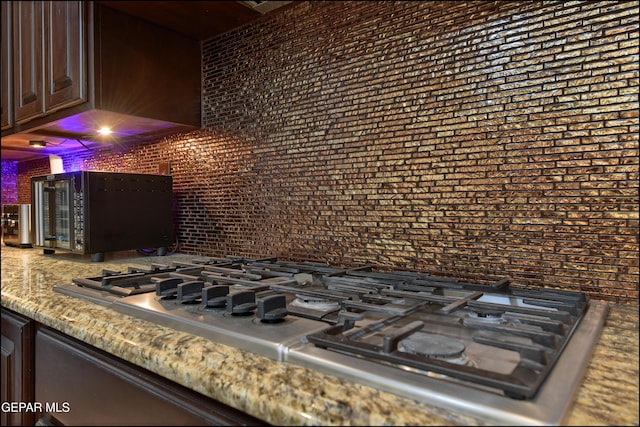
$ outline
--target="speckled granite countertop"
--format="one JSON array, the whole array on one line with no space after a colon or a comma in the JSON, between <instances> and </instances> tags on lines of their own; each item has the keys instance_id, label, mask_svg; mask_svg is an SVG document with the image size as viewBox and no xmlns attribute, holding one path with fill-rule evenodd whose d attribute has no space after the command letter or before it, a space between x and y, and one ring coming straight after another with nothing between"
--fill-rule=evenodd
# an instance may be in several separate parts
<instances>
[{"instance_id":1,"label":"speckled granite countertop","mask_svg":"<svg viewBox=\"0 0 640 427\"><path fill-rule=\"evenodd\" d=\"M2 267L1 297L3 306L233 407L274 425L486 425L490 424L466 415L451 412L285 363L278 362L191 335L116 313L107 308L87 302L77 305L78 299L52 291L53 284L70 283L71 278L98 276L104 268L117 270L133 264L168 263L171 257L145 257L133 252L106 254L104 263L92 263L89 257L60 252L45 256L40 249L18 249L2 245ZM603 332L572 409L566 421L566 425L638 425L639 397L638 364L639 356L638 305L612 305Z\"/></svg>"}]
</instances>

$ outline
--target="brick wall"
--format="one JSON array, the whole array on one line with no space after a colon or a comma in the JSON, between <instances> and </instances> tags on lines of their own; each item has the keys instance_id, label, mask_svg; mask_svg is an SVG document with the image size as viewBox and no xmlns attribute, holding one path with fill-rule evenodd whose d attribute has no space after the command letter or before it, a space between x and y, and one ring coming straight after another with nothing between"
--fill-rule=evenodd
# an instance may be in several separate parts
<instances>
[{"instance_id":1,"label":"brick wall","mask_svg":"<svg viewBox=\"0 0 640 427\"><path fill-rule=\"evenodd\" d=\"M2 193L1 204L13 204L18 203L17 185L18 173L18 163L11 161L3 161L1 165L2 185Z\"/></svg>"},{"instance_id":2,"label":"brick wall","mask_svg":"<svg viewBox=\"0 0 640 427\"><path fill-rule=\"evenodd\" d=\"M66 167L155 172L159 161L171 161L176 201L176 225L181 252L203 255L277 256L283 259L324 261L345 266L368 264L454 275L479 280L509 276L514 286L544 286L583 291L610 301L638 301L638 2L366 2L300 2L253 23L203 43L203 130L132 149L64 160Z\"/></svg>"}]
</instances>

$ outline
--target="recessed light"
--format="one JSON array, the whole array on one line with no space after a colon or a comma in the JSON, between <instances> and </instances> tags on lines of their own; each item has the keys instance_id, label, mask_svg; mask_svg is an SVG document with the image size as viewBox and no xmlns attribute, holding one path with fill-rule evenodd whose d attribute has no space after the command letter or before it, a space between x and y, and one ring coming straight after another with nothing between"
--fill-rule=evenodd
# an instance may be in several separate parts
<instances>
[{"instance_id":1,"label":"recessed light","mask_svg":"<svg viewBox=\"0 0 640 427\"><path fill-rule=\"evenodd\" d=\"M46 141L40 140L30 140L29 143L30 146L37 148L42 148L46 147L47 143Z\"/></svg>"},{"instance_id":2,"label":"recessed light","mask_svg":"<svg viewBox=\"0 0 640 427\"><path fill-rule=\"evenodd\" d=\"M103 127L101 127L98 131L99 134L103 135L107 135L111 134L112 130L109 127L105 126Z\"/></svg>"}]
</instances>

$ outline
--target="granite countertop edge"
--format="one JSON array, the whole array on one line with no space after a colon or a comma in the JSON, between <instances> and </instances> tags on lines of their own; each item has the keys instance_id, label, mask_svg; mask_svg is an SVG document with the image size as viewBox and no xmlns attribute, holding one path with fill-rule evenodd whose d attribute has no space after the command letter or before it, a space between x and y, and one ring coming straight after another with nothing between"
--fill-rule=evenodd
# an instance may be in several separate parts
<instances>
[{"instance_id":1,"label":"granite countertop edge","mask_svg":"<svg viewBox=\"0 0 640 427\"><path fill-rule=\"evenodd\" d=\"M74 277L89 277L99 274L103 268L113 269L134 264L168 263L167 257L142 257L134 252L121 254L119 258L106 259L104 263L91 263L86 257L71 255L44 255L36 249L19 249L2 246L2 306L223 403L274 425L492 425L496 423L384 392L340 378L261 356L115 312L109 308L88 302L78 303L78 299L53 291L53 285L69 282ZM638 425L638 305L612 305L601 337L566 421L566 425Z\"/></svg>"}]
</instances>

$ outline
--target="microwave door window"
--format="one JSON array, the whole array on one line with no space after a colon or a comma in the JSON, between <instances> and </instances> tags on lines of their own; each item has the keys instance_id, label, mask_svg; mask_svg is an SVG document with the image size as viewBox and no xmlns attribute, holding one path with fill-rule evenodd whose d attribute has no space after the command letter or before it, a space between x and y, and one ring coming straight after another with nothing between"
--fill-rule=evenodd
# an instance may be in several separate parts
<instances>
[{"instance_id":1,"label":"microwave door window","mask_svg":"<svg viewBox=\"0 0 640 427\"><path fill-rule=\"evenodd\" d=\"M67 180L55 181L55 229L56 247L63 249L71 249L70 240L70 233L71 222L70 215L71 211L70 200L70 185L71 181Z\"/></svg>"},{"instance_id":2,"label":"microwave door window","mask_svg":"<svg viewBox=\"0 0 640 427\"><path fill-rule=\"evenodd\" d=\"M46 241L44 241L48 231L48 193L44 191L44 182L40 181L32 181L32 206L33 210L32 223L34 243L37 246L45 246Z\"/></svg>"},{"instance_id":3,"label":"microwave door window","mask_svg":"<svg viewBox=\"0 0 640 427\"><path fill-rule=\"evenodd\" d=\"M47 247L56 248L56 213L55 215L56 207L56 202L55 185L48 183L43 186L42 211L42 221L43 237Z\"/></svg>"}]
</instances>

